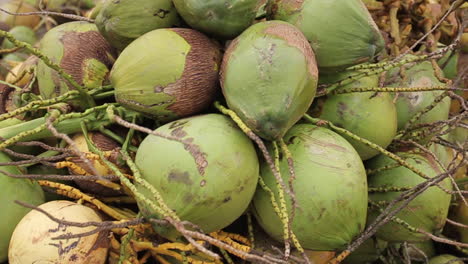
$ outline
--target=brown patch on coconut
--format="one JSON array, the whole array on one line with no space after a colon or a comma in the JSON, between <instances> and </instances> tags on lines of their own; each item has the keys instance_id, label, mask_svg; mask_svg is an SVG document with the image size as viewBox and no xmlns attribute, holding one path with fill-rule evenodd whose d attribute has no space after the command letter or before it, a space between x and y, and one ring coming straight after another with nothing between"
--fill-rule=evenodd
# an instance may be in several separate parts
<instances>
[{"instance_id":1,"label":"brown patch on coconut","mask_svg":"<svg viewBox=\"0 0 468 264\"><path fill-rule=\"evenodd\" d=\"M60 39L63 44L64 53L60 63L61 68L67 73L71 75L75 81L82 85L83 85L83 80L86 74L89 74L83 71L85 66L84 63L89 59L95 59L103 63L109 70L112 66L113 62L112 58L115 53L114 49L112 47L98 31L88 31L86 32L66 32Z\"/></svg>"},{"instance_id":2,"label":"brown patch on coconut","mask_svg":"<svg viewBox=\"0 0 468 264\"><path fill-rule=\"evenodd\" d=\"M164 93L175 97L175 103L171 104L168 108L180 117L187 116L201 111L210 105L213 101L216 95L218 88L218 73L221 57L220 46L201 33L191 29L176 28L170 30L174 31L188 42L191 48L187 55L183 73L179 80L163 88Z\"/></svg>"},{"instance_id":3,"label":"brown patch on coconut","mask_svg":"<svg viewBox=\"0 0 468 264\"><path fill-rule=\"evenodd\" d=\"M301 51L304 55L306 59L309 73L317 79L318 77L318 69L313 50L307 39L301 31L295 27L287 24L281 23L275 23L273 22L263 31L267 34L277 36L283 39L291 46L295 47Z\"/></svg>"}]
</instances>

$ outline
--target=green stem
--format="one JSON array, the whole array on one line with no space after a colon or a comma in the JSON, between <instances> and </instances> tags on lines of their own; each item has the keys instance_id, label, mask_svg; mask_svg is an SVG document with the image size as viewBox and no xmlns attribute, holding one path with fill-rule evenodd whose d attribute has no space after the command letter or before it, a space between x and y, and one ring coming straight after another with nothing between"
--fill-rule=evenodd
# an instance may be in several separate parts
<instances>
[{"instance_id":1,"label":"green stem","mask_svg":"<svg viewBox=\"0 0 468 264\"><path fill-rule=\"evenodd\" d=\"M89 109L82 113L72 113L58 116L54 126L58 132L68 134L76 133L81 131L81 122L86 122L89 130L97 130L114 122L107 116L109 115L104 114L99 111L108 107L110 105L102 105L97 107ZM0 129L0 138L7 140L0 145L0 149L8 146L16 142L38 140L53 136L52 132L47 129L46 121L48 117L42 117L36 119L15 125ZM122 109L126 114L128 118L133 119L131 118L140 114L132 111L125 110L121 107L117 107ZM11 140L6 144L8 140Z\"/></svg>"}]
</instances>

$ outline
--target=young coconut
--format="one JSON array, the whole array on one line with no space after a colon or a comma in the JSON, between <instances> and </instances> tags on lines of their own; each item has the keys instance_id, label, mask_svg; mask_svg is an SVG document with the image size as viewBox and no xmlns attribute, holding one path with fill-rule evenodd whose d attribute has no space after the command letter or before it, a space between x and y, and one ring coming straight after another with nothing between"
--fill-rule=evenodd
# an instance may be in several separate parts
<instances>
[{"instance_id":1,"label":"young coconut","mask_svg":"<svg viewBox=\"0 0 468 264\"><path fill-rule=\"evenodd\" d=\"M445 224L450 204L451 195L437 186L432 186L419 195L407 205L408 206L398 213L396 217L404 221L410 225L426 232L433 233L440 232ZM402 188L411 188L427 180L418 175L405 167L399 165L399 167L383 170L369 176L369 187L376 188L387 188L391 187ZM389 242L421 242L429 239L426 235L408 230L407 228L398 223L390 222L380 228L376 233L377 237ZM411 165L431 178L440 175L443 171L442 169L431 156L425 154L405 152L398 153L398 155ZM370 193L368 198L375 203L392 201L401 195L402 192L393 191ZM397 162L382 154L371 160L367 164L369 169L376 169L394 165ZM379 209L374 206L370 208L369 215L369 224L380 214ZM452 185L450 179L448 178L438 184L446 190L452 190Z\"/></svg>"},{"instance_id":2,"label":"young coconut","mask_svg":"<svg viewBox=\"0 0 468 264\"><path fill-rule=\"evenodd\" d=\"M117 160L120 148L119 144L117 142L101 133L97 132L88 133L89 139L95 144L97 148L109 154L109 161L117 164ZM104 186L98 182L85 180L75 180L75 183L84 191L103 196L115 196L123 193L121 189L114 189ZM76 169L69 169L70 174L80 175L94 175L93 170L82 160L78 157L73 157L66 159L75 163L79 167ZM80 133L75 135L72 139L80 152L87 153L91 153L83 133ZM110 169L100 160L91 161L92 165L98 174L99 176L108 175L115 175L115 173Z\"/></svg>"},{"instance_id":3,"label":"young coconut","mask_svg":"<svg viewBox=\"0 0 468 264\"><path fill-rule=\"evenodd\" d=\"M208 34L225 39L232 39L238 35L253 23L259 10L264 7L266 0L252 0L248 1L240 0L234 0L227 2L215 0L173 0L174 4L178 12L184 20L186 22L193 28Z\"/></svg>"},{"instance_id":4,"label":"young coconut","mask_svg":"<svg viewBox=\"0 0 468 264\"><path fill-rule=\"evenodd\" d=\"M108 73L114 61L113 49L111 47L98 31L95 25L87 22L70 22L57 26L50 30L45 34L40 42L39 48L42 53L47 56L54 62L58 64L64 71L72 76L75 81L89 89L99 87L105 84ZM41 96L45 99L49 99L62 94L74 88L70 85L54 70L50 68L41 60L37 67L37 75L39 88Z\"/></svg>"},{"instance_id":5,"label":"young coconut","mask_svg":"<svg viewBox=\"0 0 468 264\"><path fill-rule=\"evenodd\" d=\"M247 208L253 196L257 183L259 171L259 165L255 149L251 141L229 118L219 114L207 114L174 121L158 128L156 132L176 137L185 142L183 143L151 135L147 136L140 145L136 155L135 162L141 172L143 178L159 191L164 201L177 215L182 221L190 221L199 227L206 233L220 230L235 221ZM181 235L170 226L153 224L154 229L162 236L172 240L176 239ZM138 205L145 218L162 218L148 204L137 198ZM137 183L138 190L156 203L156 198L143 186Z\"/></svg>"},{"instance_id":6,"label":"young coconut","mask_svg":"<svg viewBox=\"0 0 468 264\"><path fill-rule=\"evenodd\" d=\"M169 28L179 24L179 18L175 8L171 0L120 0L118 1L106 1L101 5L95 22L101 33L115 48L122 50L135 39L150 31L161 28Z\"/></svg>"},{"instance_id":7,"label":"young coconut","mask_svg":"<svg viewBox=\"0 0 468 264\"><path fill-rule=\"evenodd\" d=\"M53 238L63 235L72 234L80 234L94 230L96 226L79 227L63 225L53 221L41 212L32 209L20 222L16 227L13 233L9 248L8 256L10 264L39 263L85 263L102 264L106 263L108 250L110 242L107 231L103 231L87 236L76 238L57 240ZM102 222L101 217L91 208L73 202L57 200L40 205L39 208L57 218L62 220L80 223L93 222Z\"/></svg>"},{"instance_id":8,"label":"young coconut","mask_svg":"<svg viewBox=\"0 0 468 264\"><path fill-rule=\"evenodd\" d=\"M31 209L23 207L13 202L17 200L34 205L41 205L44 201L44 193L39 184L31 180L27 179L13 178L6 175L2 172L0 172L0 184L1 188L0 197L0 202L2 206L2 210L0 210L0 217L3 221L0 221L0 262L3 262L7 260L8 252L8 245L13 232L16 226L20 221ZM0 166L0 170L1 170L14 175L22 175L21 171L16 166ZM0 162L11 162L11 159L7 155L0 151Z\"/></svg>"},{"instance_id":9,"label":"young coconut","mask_svg":"<svg viewBox=\"0 0 468 264\"><path fill-rule=\"evenodd\" d=\"M268 21L258 23L250 27L230 43L223 59L221 74L221 86L229 108L235 111L246 125L262 138L269 140L279 139L301 118L310 106L316 93L318 74L313 51L303 34L295 27L288 23L280 21Z\"/></svg>"},{"instance_id":10,"label":"young coconut","mask_svg":"<svg viewBox=\"0 0 468 264\"><path fill-rule=\"evenodd\" d=\"M367 208L367 182L364 166L356 150L341 136L330 130L309 124L299 124L292 127L285 136L284 139L292 155L296 176L293 182L295 197L300 208L296 209L294 219L290 227L303 247L307 249L323 251L332 251L344 249L365 227ZM283 241L283 225L272 205L270 194L258 186L253 201L254 215L262 228L273 238L278 241ZM276 200L278 202L278 184L265 160L261 165L261 176L268 187L274 192ZM283 179L286 183L290 177L287 159L283 156L280 160L280 169ZM291 199L287 197L287 213L291 215Z\"/></svg>"},{"instance_id":11,"label":"young coconut","mask_svg":"<svg viewBox=\"0 0 468 264\"><path fill-rule=\"evenodd\" d=\"M397 132L397 115L396 108L391 95L387 93L365 92L353 93L331 95L318 98L311 109L312 115L332 122L337 126L342 127L359 136L385 148L391 143ZM349 84L338 87L335 91L357 88L367 88L378 87L378 75L364 77ZM368 146L345 135L341 135L345 138L352 144L359 154L362 160L367 160L379 154L380 152ZM326 79L326 83L333 83L353 75L359 72L342 72L344 73L334 74ZM321 77L322 82L325 78Z\"/></svg>"},{"instance_id":12,"label":"young coconut","mask_svg":"<svg viewBox=\"0 0 468 264\"><path fill-rule=\"evenodd\" d=\"M28 44L33 45L36 43L37 39L35 32L29 27L23 26L16 26L9 30L9 33L13 35L17 40L28 43ZM2 50L3 49L11 49L17 47L7 39L4 39L1 45Z\"/></svg>"},{"instance_id":13,"label":"young coconut","mask_svg":"<svg viewBox=\"0 0 468 264\"><path fill-rule=\"evenodd\" d=\"M370 61L380 53L384 48L384 40L371 16L363 3L359 0L300 0L296 1L282 0L273 0L271 6L271 15L272 19L281 20L286 21L298 27L304 34L311 44L316 56L318 65L320 72L338 71L349 66Z\"/></svg>"},{"instance_id":14,"label":"young coconut","mask_svg":"<svg viewBox=\"0 0 468 264\"><path fill-rule=\"evenodd\" d=\"M399 69L395 69L388 72L386 81L386 85L392 87L426 87L445 86L435 75L431 62L426 61L415 64L413 63L403 66L406 68L405 79L401 79L400 71ZM404 129L409 120L416 114L434 102L435 98L442 94L445 91L419 91L415 92L407 92L395 94L398 120L398 130ZM438 103L439 104L430 111L422 115L416 124L429 123L448 119L450 104L450 98L448 97Z\"/></svg>"},{"instance_id":15,"label":"young coconut","mask_svg":"<svg viewBox=\"0 0 468 264\"><path fill-rule=\"evenodd\" d=\"M191 29L180 29L160 29L149 32L132 42L120 55L115 63L110 75L110 80L115 90L116 101L125 107L147 114L160 121L164 122L199 113L207 107L214 101L218 87L218 71L221 59L221 53L219 47L203 34Z\"/></svg>"}]
</instances>

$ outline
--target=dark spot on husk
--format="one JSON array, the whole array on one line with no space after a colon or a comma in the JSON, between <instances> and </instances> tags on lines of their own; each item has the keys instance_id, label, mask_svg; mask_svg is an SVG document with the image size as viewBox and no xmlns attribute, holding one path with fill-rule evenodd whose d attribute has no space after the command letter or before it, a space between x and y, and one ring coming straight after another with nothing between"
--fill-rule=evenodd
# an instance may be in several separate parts
<instances>
[{"instance_id":1,"label":"dark spot on husk","mask_svg":"<svg viewBox=\"0 0 468 264\"><path fill-rule=\"evenodd\" d=\"M187 134L183 129L183 127L179 127L171 131L171 135L176 137L181 138L185 137Z\"/></svg>"},{"instance_id":2,"label":"dark spot on husk","mask_svg":"<svg viewBox=\"0 0 468 264\"><path fill-rule=\"evenodd\" d=\"M346 164L348 168L351 168L351 164L349 163Z\"/></svg>"},{"instance_id":3,"label":"dark spot on husk","mask_svg":"<svg viewBox=\"0 0 468 264\"><path fill-rule=\"evenodd\" d=\"M72 254L74 255L70 256L69 261L73 262L74 261L78 260L78 256L76 254Z\"/></svg>"},{"instance_id":4,"label":"dark spot on husk","mask_svg":"<svg viewBox=\"0 0 468 264\"><path fill-rule=\"evenodd\" d=\"M230 201L231 199L230 195L229 197L226 197L223 201L223 203L226 203Z\"/></svg>"},{"instance_id":5,"label":"dark spot on husk","mask_svg":"<svg viewBox=\"0 0 468 264\"><path fill-rule=\"evenodd\" d=\"M205 172L206 167L208 166L208 162L206 158L207 154L201 151L200 147L198 145L194 144L193 143L193 138L189 138L185 140L184 141L184 149L188 151L192 156L195 160L199 173L203 176Z\"/></svg>"},{"instance_id":6,"label":"dark spot on husk","mask_svg":"<svg viewBox=\"0 0 468 264\"><path fill-rule=\"evenodd\" d=\"M180 127L188 123L188 120L181 121L179 120L180 121L175 121L170 124L169 129L173 129L179 127Z\"/></svg>"},{"instance_id":7,"label":"dark spot on husk","mask_svg":"<svg viewBox=\"0 0 468 264\"><path fill-rule=\"evenodd\" d=\"M192 185L193 183L193 182L190 178L190 174L187 172L181 172L177 170L174 170L170 172L168 176L168 181L171 182L177 182L182 183L186 185Z\"/></svg>"},{"instance_id":8,"label":"dark spot on husk","mask_svg":"<svg viewBox=\"0 0 468 264\"><path fill-rule=\"evenodd\" d=\"M200 183L200 186L203 187L206 185L206 180L202 180Z\"/></svg>"},{"instance_id":9,"label":"dark spot on husk","mask_svg":"<svg viewBox=\"0 0 468 264\"><path fill-rule=\"evenodd\" d=\"M157 16L162 19L164 19L170 12L169 10L161 9L157 10L153 15L153 16Z\"/></svg>"},{"instance_id":10,"label":"dark spot on husk","mask_svg":"<svg viewBox=\"0 0 468 264\"><path fill-rule=\"evenodd\" d=\"M154 86L154 92L156 93L160 93L164 91L164 87L160 86L156 86L155 88Z\"/></svg>"},{"instance_id":11,"label":"dark spot on husk","mask_svg":"<svg viewBox=\"0 0 468 264\"><path fill-rule=\"evenodd\" d=\"M184 202L188 203L192 201L194 197L193 194L189 194L191 193L187 194L186 194L183 199L184 201Z\"/></svg>"},{"instance_id":12,"label":"dark spot on husk","mask_svg":"<svg viewBox=\"0 0 468 264\"><path fill-rule=\"evenodd\" d=\"M110 45L98 31L88 31L86 32L66 32L60 39L63 44L64 53L60 63L61 68L67 73L71 75L75 81L82 85L85 74L83 71L84 69L84 62L88 59L96 59L105 65L109 70L113 63L108 53L114 53L114 49Z\"/></svg>"},{"instance_id":13,"label":"dark spot on husk","mask_svg":"<svg viewBox=\"0 0 468 264\"><path fill-rule=\"evenodd\" d=\"M168 106L167 109L175 113L180 117L187 116L201 111L211 105L215 98L219 87L219 79L218 70L222 57L219 45L217 44L201 33L191 29L175 28L170 29L186 40L191 47L189 52L186 56L186 61L182 75L176 82L169 85L164 88L165 93L175 98L174 103Z\"/></svg>"},{"instance_id":14,"label":"dark spot on husk","mask_svg":"<svg viewBox=\"0 0 468 264\"><path fill-rule=\"evenodd\" d=\"M323 216L326 210L326 208L321 208L319 214L317 218L317 220L320 220Z\"/></svg>"},{"instance_id":15,"label":"dark spot on husk","mask_svg":"<svg viewBox=\"0 0 468 264\"><path fill-rule=\"evenodd\" d=\"M341 118L343 118L345 114L345 112L348 108L346 104L342 102L339 102L338 105L338 111L337 109L339 116L340 114Z\"/></svg>"}]
</instances>

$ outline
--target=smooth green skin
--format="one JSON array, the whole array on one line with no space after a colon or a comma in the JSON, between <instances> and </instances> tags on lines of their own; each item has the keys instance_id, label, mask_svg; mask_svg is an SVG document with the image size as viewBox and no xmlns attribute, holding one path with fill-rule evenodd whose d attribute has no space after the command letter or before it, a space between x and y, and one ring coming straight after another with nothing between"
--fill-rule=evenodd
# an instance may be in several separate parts
<instances>
[{"instance_id":1,"label":"smooth green skin","mask_svg":"<svg viewBox=\"0 0 468 264\"><path fill-rule=\"evenodd\" d=\"M297 124L286 135L284 139L293 157L296 178L293 183L294 191L298 204L300 208L296 210L294 220L291 225L293 231L304 248L312 250L327 251L341 250L361 232L365 226L367 210L367 181L363 164L358 154L346 140L331 130L308 124ZM283 230L282 225L272 206L269 194L258 186L253 201L254 215L261 226L271 237L278 241L283 241ZM264 161L261 165L261 176L269 188L275 193L276 201L279 201L277 183L268 165ZM286 185L290 177L286 158L280 160L281 175ZM291 215L291 205L290 198L286 197L288 212Z\"/></svg>"},{"instance_id":2,"label":"smooth green skin","mask_svg":"<svg viewBox=\"0 0 468 264\"><path fill-rule=\"evenodd\" d=\"M317 100L323 100L318 103L321 112L319 118L331 121L336 125L346 129L353 133L378 145L385 148L391 143L397 132L397 115L396 108L391 95L387 93L364 92L362 93L353 93L333 95ZM352 144L359 154L362 160L367 160L379 154L380 152L361 143L345 135L341 135L345 138ZM350 84L339 87L336 89L364 88L369 87L378 87L378 76L371 76L362 78ZM339 74L339 80L343 79L350 74Z\"/></svg>"},{"instance_id":3,"label":"smooth green skin","mask_svg":"<svg viewBox=\"0 0 468 264\"><path fill-rule=\"evenodd\" d=\"M457 260L458 259L460 258L449 254L444 254L432 258L430 259L428 264L463 264L464 262L463 260Z\"/></svg>"},{"instance_id":4,"label":"smooth green skin","mask_svg":"<svg viewBox=\"0 0 468 264\"><path fill-rule=\"evenodd\" d=\"M429 145L428 150L435 154L435 155L443 165L446 168L448 168L449 164L453 161L455 153L453 149L449 147L446 147L440 144L433 143ZM448 134L442 135L441 138L445 140L450 141L450 133Z\"/></svg>"},{"instance_id":5,"label":"smooth green skin","mask_svg":"<svg viewBox=\"0 0 468 264\"><path fill-rule=\"evenodd\" d=\"M458 65L459 54L449 50L442 58L438 60L438 65L443 68L444 76L447 78L453 80L457 77L458 73L457 65Z\"/></svg>"},{"instance_id":6,"label":"smooth green skin","mask_svg":"<svg viewBox=\"0 0 468 264\"><path fill-rule=\"evenodd\" d=\"M181 36L177 33L171 30L165 29L158 29L150 32L142 36L129 45L120 55L116 61L110 73L110 80L115 90L115 94L116 100L126 107L140 112L148 114L160 120L173 120L177 118L177 114L167 108L176 101L174 97L161 91L159 92L155 91L155 87L166 87L180 79L183 74L187 57L191 47L189 43Z\"/></svg>"},{"instance_id":7,"label":"smooth green skin","mask_svg":"<svg viewBox=\"0 0 468 264\"><path fill-rule=\"evenodd\" d=\"M37 206L45 202L44 193L38 184L28 179L17 179L9 177L0 172L0 184L1 188L0 197L0 202L2 205L2 210L0 210L0 217L3 221L0 221L0 262L6 261L8 254L8 248L11 236L16 226L25 214L26 215L31 209L23 207L13 202L17 200ZM13 174L20 175L22 174L17 167L11 166L0 166L0 170ZM0 162L10 162L11 160L7 155L0 151Z\"/></svg>"},{"instance_id":8,"label":"smooth green skin","mask_svg":"<svg viewBox=\"0 0 468 264\"><path fill-rule=\"evenodd\" d=\"M158 190L167 205L174 210L181 219L189 221L199 226L203 231L207 233L219 230L234 222L247 208L254 194L259 175L259 165L255 149L251 141L229 118L219 114L208 114L174 121L154 130L165 135L181 136L183 140L192 140L193 144L199 147L201 152L205 153L205 163L200 154L198 164L206 167L202 175L194 158L184 147L181 143L150 135L144 139L138 149L135 161L142 174L142 177ZM176 230L166 225L162 226L154 224L154 229L162 236L175 241L180 235ZM138 200L139 208L145 217L161 218L143 202ZM146 188L136 184L139 191L143 193L147 198L154 200Z\"/></svg>"},{"instance_id":9,"label":"smooth green skin","mask_svg":"<svg viewBox=\"0 0 468 264\"><path fill-rule=\"evenodd\" d=\"M196 29L219 38L230 39L234 38L251 25L255 19L258 9L265 0L179 0L173 0L175 6L178 12L187 24Z\"/></svg>"},{"instance_id":10,"label":"smooth green skin","mask_svg":"<svg viewBox=\"0 0 468 264\"><path fill-rule=\"evenodd\" d=\"M30 28L25 26L16 26L9 31L9 33L13 35L17 40L28 43L28 44L33 45L37 42L37 38L34 31ZM15 47L16 46L7 39L4 39L1 46L2 49L11 49Z\"/></svg>"},{"instance_id":11,"label":"smooth green skin","mask_svg":"<svg viewBox=\"0 0 468 264\"><path fill-rule=\"evenodd\" d=\"M224 55L223 72L224 78L221 83L224 96L230 109L234 110L250 129L263 138L269 140L279 139L301 118L310 106L316 93L317 81L318 77L315 72L308 71L308 60L300 49L290 44L282 37L265 33L268 28L279 24L290 25L280 21L269 21L255 24L242 33L233 43L237 42L230 55Z\"/></svg>"},{"instance_id":12,"label":"smooth green skin","mask_svg":"<svg viewBox=\"0 0 468 264\"><path fill-rule=\"evenodd\" d=\"M294 1L276 0L273 4L274 15L272 15L273 19L284 20L298 27L304 34L311 44L315 52L320 72L327 72L338 71L349 66L369 61L381 52L384 48L384 40L367 9L360 0L314 0Z\"/></svg>"},{"instance_id":13,"label":"smooth green skin","mask_svg":"<svg viewBox=\"0 0 468 264\"><path fill-rule=\"evenodd\" d=\"M372 263L378 259L381 254L387 247L388 243L382 240L371 238L369 238L347 257L343 260L342 264L368 264Z\"/></svg>"},{"instance_id":14,"label":"smooth green skin","mask_svg":"<svg viewBox=\"0 0 468 264\"><path fill-rule=\"evenodd\" d=\"M60 39L67 33L72 32L79 32L98 31L94 24L86 22L68 22L53 28L46 33L41 40L39 48L41 52L49 58L55 63L60 65L60 63L64 53L64 46ZM66 82L56 73L56 71L50 68L41 60L38 62L37 69L38 83L41 96L45 99L49 99L57 96L69 91L70 89ZM82 81L84 86L91 89L102 85L109 70L102 62L96 59L87 59L82 62L77 60L77 64L81 62L84 70L88 75L83 76ZM60 78L58 82L58 89L56 89L56 83L54 82L54 78Z\"/></svg>"},{"instance_id":15,"label":"smooth green skin","mask_svg":"<svg viewBox=\"0 0 468 264\"><path fill-rule=\"evenodd\" d=\"M95 22L101 33L109 42L113 46L117 49L122 50L135 39L146 33L159 28L169 28L179 24L179 18L176 10L171 0L124 0L116 1L107 0L103 4L96 18Z\"/></svg>"},{"instance_id":16,"label":"smooth green skin","mask_svg":"<svg viewBox=\"0 0 468 264\"><path fill-rule=\"evenodd\" d=\"M425 61L410 67L406 71L407 80L403 81L399 76L399 70L395 69L389 72L387 77L388 87L424 87L443 86L444 84L438 80L434 73L431 62ZM405 128L406 124L414 115L428 106L433 102L436 97L443 93L443 91L422 91L420 92L409 92L399 93L396 101L396 105L398 117L398 130ZM430 111L424 114L415 124L430 123L448 119L450 108L450 98L447 97Z\"/></svg>"},{"instance_id":17,"label":"smooth green skin","mask_svg":"<svg viewBox=\"0 0 468 264\"><path fill-rule=\"evenodd\" d=\"M444 226L448 212L451 196L436 186L432 186L409 203L409 205L397 214L396 217L408 223L412 226L431 233L439 232ZM369 188L382 187L413 187L426 181L426 180L405 167L400 166L396 168L385 170L369 176ZM378 238L391 242L421 242L429 239L424 234L411 232L399 224L393 222L389 222L380 228L376 234ZM437 164L434 160L420 154L398 153L401 158L430 177L435 177L442 173L442 169ZM369 194L369 199L375 202L384 201L390 202L400 196L402 192L387 192L385 193L373 193ZM384 155L380 155L368 162L369 169L375 169L394 164L396 162ZM372 223L373 221L381 212L376 209L370 209L368 223ZM452 185L450 179L446 178L441 184L445 189L452 190Z\"/></svg>"}]
</instances>

